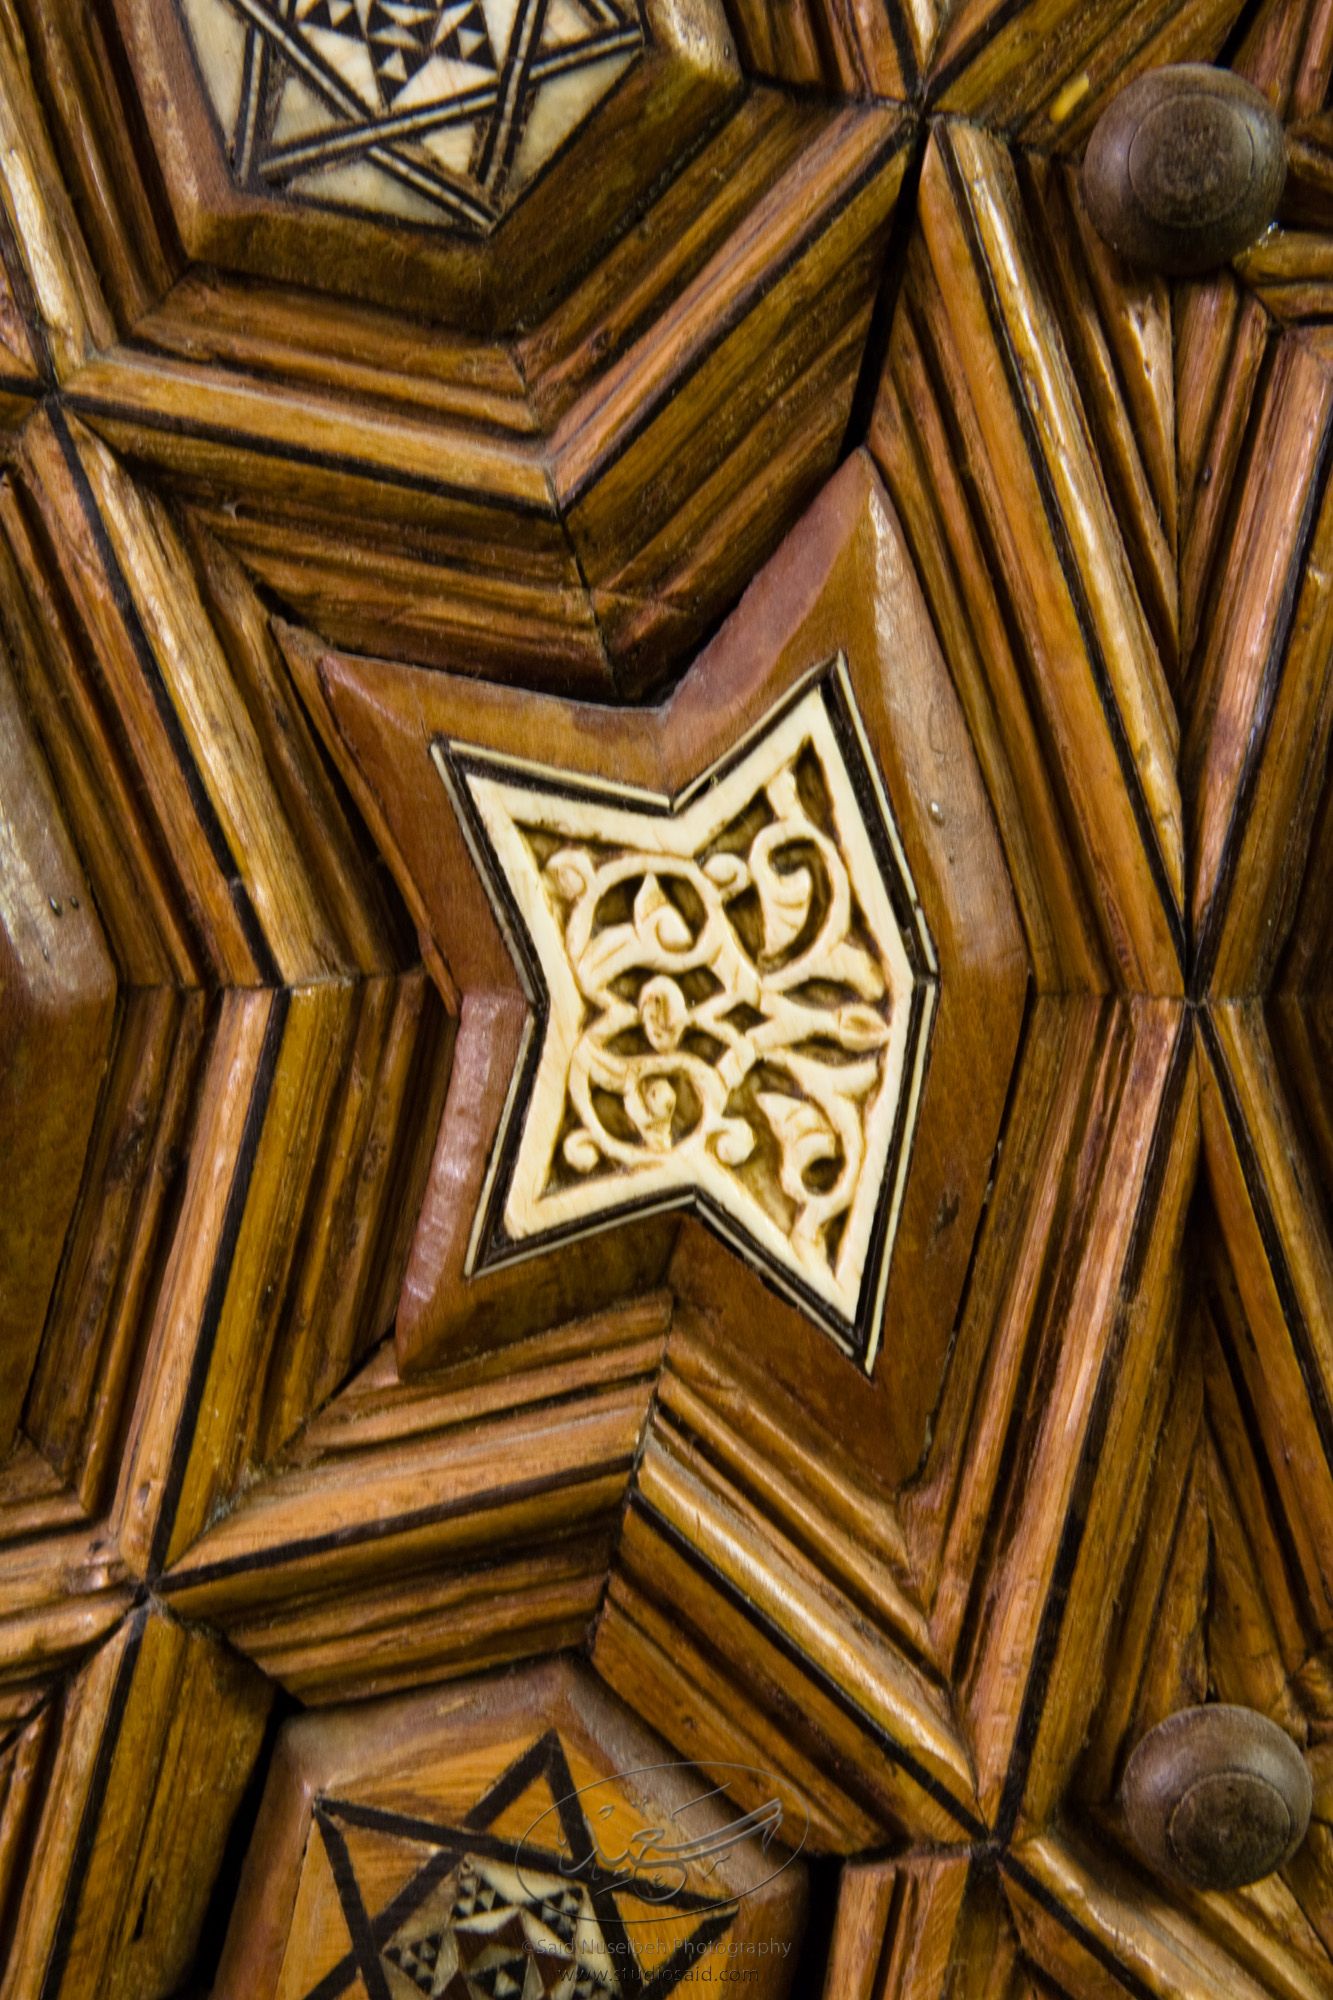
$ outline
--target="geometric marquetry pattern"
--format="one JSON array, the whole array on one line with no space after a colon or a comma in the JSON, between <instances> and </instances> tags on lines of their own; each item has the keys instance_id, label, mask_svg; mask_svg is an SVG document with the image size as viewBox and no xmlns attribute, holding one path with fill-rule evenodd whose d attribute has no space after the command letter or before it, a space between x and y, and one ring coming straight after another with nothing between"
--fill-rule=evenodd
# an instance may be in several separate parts
<instances>
[{"instance_id":1,"label":"geometric marquetry pattern","mask_svg":"<svg viewBox=\"0 0 1333 2000\"><path fill-rule=\"evenodd\" d=\"M618 1700L752 1812L743 1765L767 1772L839 1869L836 1920L795 1990L878 2000L974 1995L1318 1996L1333 1977L1333 950L1333 607L1333 188L1328 21L1304 0L864 4L553 9L525 82L504 60L540 12L388 5L295 10L366 58L364 100L328 83L313 138L267 0L173 9L15 0L0 10L0 753L7 844L0 921L0 1132L9 1179L0 1242L0 1995L160 2000L212 1977L281 1721L579 1650ZM498 1118L522 1029L513 964L442 912L457 895L384 772L431 703L523 708L529 762L566 770L620 763L668 800L722 756L699 716L744 728L708 690L758 694L805 647L803 671L842 654L884 698L872 746L943 970L879 1353L866 1374L737 1253L674 1209L471 1310L422 1215L447 1215L467 1112ZM1158 61L1221 58L1259 85L1288 123L1292 169L1278 228L1227 272L1177 285L1123 268L1088 227L1075 165L1098 113L1123 80ZM1258 1708L1301 1743L1315 1779L1312 1833L1280 1876L1222 1897L1152 1885L1128 1848L1115 1797L1129 1747L1175 1708L1213 1697ZM465 228L383 213L404 164L462 204ZM367 162L339 191L286 185L289 143ZM205 93L190 32L239 60L222 114ZM437 1932L378 1931L396 1979ZM416 1278L429 1262L450 1296L429 1326ZM481 64L464 125L456 69Z\"/></svg>"},{"instance_id":2,"label":"geometric marquetry pattern","mask_svg":"<svg viewBox=\"0 0 1333 2000\"><path fill-rule=\"evenodd\" d=\"M565 1657L517 1671L293 1719L282 1728L217 1978L215 2000L268 2000L273 1994L323 2000L359 1990L396 2000L577 2000L663 2000L713 1982L783 1989L763 1963L790 1957L806 1912L805 1867L773 1839L785 1808L772 1796L756 1812L740 1812L687 1766L660 1761L660 1744L608 1694L585 1664Z\"/></svg>"},{"instance_id":3,"label":"geometric marquetry pattern","mask_svg":"<svg viewBox=\"0 0 1333 2000\"><path fill-rule=\"evenodd\" d=\"M432 2000L515 2000L529 1985L528 1966L539 1966L545 1992L566 1992L569 2000L607 2000L625 1987L665 2000L688 1983L691 1967L732 1927L735 1908L672 1882L653 1895L656 1915L678 1931L670 1954L645 1954L633 1947L642 1943L642 1900L598 1858L598 1845L557 1738L537 1738L454 1827L322 1795L313 1818L325 1854L351 1860L346 1835L366 1826L382 1839L413 1843L421 1864L384 1910L352 1904L350 1958L364 1967L374 1953L395 1973L394 1995L403 1977ZM528 1839L514 1867L514 1844L495 1830L501 1805L543 1775L554 1800L535 1826L543 1847ZM594 1811L605 1797L592 1788ZM572 1855L583 1865L570 1871Z\"/></svg>"},{"instance_id":4,"label":"geometric marquetry pattern","mask_svg":"<svg viewBox=\"0 0 1333 2000\"><path fill-rule=\"evenodd\" d=\"M294 10L255 0L184 0L205 88L229 135L229 160L238 179L292 190L294 195L489 232L523 186L575 131L643 44L642 25L608 0L558 0L554 6L456 0L299 0Z\"/></svg>"}]
</instances>

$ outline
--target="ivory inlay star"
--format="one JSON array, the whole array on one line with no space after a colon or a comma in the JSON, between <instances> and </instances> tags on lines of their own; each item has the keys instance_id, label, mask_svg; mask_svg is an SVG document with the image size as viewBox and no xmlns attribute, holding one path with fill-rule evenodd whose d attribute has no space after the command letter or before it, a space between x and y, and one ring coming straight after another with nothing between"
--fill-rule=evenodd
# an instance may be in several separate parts
<instances>
[{"instance_id":1,"label":"ivory inlay star","mask_svg":"<svg viewBox=\"0 0 1333 2000\"><path fill-rule=\"evenodd\" d=\"M227 137L233 171L240 184L290 192L292 196L446 225L470 234L487 234L516 197L601 100L642 48L644 36L635 0L181 0L207 90Z\"/></svg>"},{"instance_id":2,"label":"ivory inlay star","mask_svg":"<svg viewBox=\"0 0 1333 2000\"><path fill-rule=\"evenodd\" d=\"M805 682L726 763L706 772L676 801L613 790L458 744L437 744L437 761L483 869L533 1002L538 1029L519 1072L472 1240L469 1269L513 1256L555 1236L587 1231L632 1208L696 1200L723 1234L750 1252L850 1350L872 1365L935 994L935 958L895 827L864 742L841 660Z\"/></svg>"}]
</instances>

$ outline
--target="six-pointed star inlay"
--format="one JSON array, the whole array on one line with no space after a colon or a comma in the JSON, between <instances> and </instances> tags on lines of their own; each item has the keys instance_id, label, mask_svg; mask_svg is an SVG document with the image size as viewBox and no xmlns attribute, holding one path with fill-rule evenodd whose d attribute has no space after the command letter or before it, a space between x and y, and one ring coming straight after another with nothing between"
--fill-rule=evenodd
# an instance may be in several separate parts
<instances>
[{"instance_id":1,"label":"six-pointed star inlay","mask_svg":"<svg viewBox=\"0 0 1333 2000\"><path fill-rule=\"evenodd\" d=\"M434 747L439 769L486 873L498 917L529 985L540 1034L529 1039L469 1248L469 1268L608 1222L631 1209L691 1201L848 1347L872 1365L935 997L935 956L896 827L868 751L843 659L839 657L796 687L737 749L674 798L570 782L567 775L444 741Z\"/></svg>"},{"instance_id":2,"label":"six-pointed star inlay","mask_svg":"<svg viewBox=\"0 0 1333 2000\"><path fill-rule=\"evenodd\" d=\"M846 1405L845 1360L876 1382L889 1339L922 1343L913 1394L891 1393L906 1427L942 1355L964 1270L964 1237L983 1195L1021 1012L1025 959L995 833L952 689L883 491L864 457L837 475L667 701L638 711L585 704L329 652L288 629L287 653L330 749L378 830L459 1026L434 1171L398 1311L398 1349L408 1365L440 1358L457 1341L507 1342L551 1319L657 1282L675 1255L687 1284L728 1248L724 1337L750 1342L762 1322L767 1360ZM931 1117L949 1101L947 1148Z\"/></svg>"},{"instance_id":3,"label":"six-pointed star inlay","mask_svg":"<svg viewBox=\"0 0 1333 2000\"><path fill-rule=\"evenodd\" d=\"M623 1867L611 1868L602 1859L558 1734L550 1730L521 1753L458 1825L334 1798L319 1798L312 1817L337 1890L352 1949L307 1991L306 2000L337 2000L361 1979L368 1994L398 2000L573 2000L668 2000L733 1923L734 1905L673 1881L653 1888L649 1904ZM372 1840L378 1853L392 1843L417 1864L373 1916L367 1907L352 1848L357 1834ZM518 1842L497 1828L503 1811L540 1782L554 1801L539 1823L558 1839L554 1849ZM657 1916L647 1948L635 1914Z\"/></svg>"}]
</instances>

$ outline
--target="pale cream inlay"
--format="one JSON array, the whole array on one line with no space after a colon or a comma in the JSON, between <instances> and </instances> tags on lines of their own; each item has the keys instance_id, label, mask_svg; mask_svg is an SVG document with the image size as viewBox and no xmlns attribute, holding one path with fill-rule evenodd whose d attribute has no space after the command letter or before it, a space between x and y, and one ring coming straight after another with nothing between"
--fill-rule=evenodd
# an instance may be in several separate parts
<instances>
[{"instance_id":1,"label":"pale cream inlay","mask_svg":"<svg viewBox=\"0 0 1333 2000\"><path fill-rule=\"evenodd\" d=\"M580 127L642 49L645 36L635 0L180 0L204 83L225 136L234 176L244 186L479 234L488 233L556 150Z\"/></svg>"},{"instance_id":2,"label":"pale cream inlay","mask_svg":"<svg viewBox=\"0 0 1333 2000\"><path fill-rule=\"evenodd\" d=\"M869 1362L878 1336L878 1298L864 1298L868 1264L881 1294L915 1114L935 986L934 958L895 828L856 722L847 681L838 663L757 731L742 752L673 802L602 788L456 745L436 746L437 761L473 840L519 958L535 968L541 1040L530 1088L511 1104L502 1231L515 1247L552 1232L595 1226L628 1203L652 1205L703 1196L714 1224L828 1308ZM863 784L854 783L834 715L851 718L850 747ZM515 908L527 939L512 940ZM886 872L897 876L899 918Z\"/></svg>"}]
</instances>

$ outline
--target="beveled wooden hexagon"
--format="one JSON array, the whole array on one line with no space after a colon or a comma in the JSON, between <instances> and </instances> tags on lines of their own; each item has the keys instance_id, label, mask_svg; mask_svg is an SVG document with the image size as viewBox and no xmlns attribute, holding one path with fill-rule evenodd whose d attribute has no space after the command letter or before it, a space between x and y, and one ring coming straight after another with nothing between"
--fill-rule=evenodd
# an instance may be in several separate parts
<instances>
[{"instance_id":1,"label":"beveled wooden hexagon","mask_svg":"<svg viewBox=\"0 0 1333 2000\"><path fill-rule=\"evenodd\" d=\"M773 1794L752 1814L737 1813L573 1661L555 1660L525 1672L291 1722L280 1737L213 2000L301 2000L359 1989L387 2000L410 2000L414 1992L507 1993L541 1992L675 1995L740 1977L766 2000L789 1995L805 1913L802 1808Z\"/></svg>"}]
</instances>

